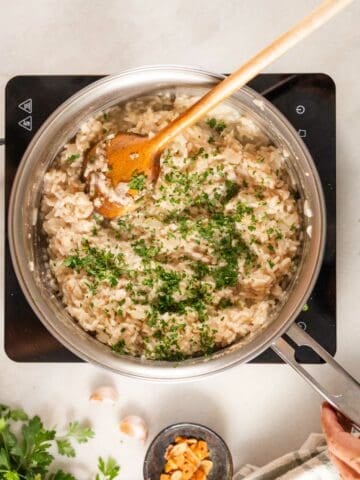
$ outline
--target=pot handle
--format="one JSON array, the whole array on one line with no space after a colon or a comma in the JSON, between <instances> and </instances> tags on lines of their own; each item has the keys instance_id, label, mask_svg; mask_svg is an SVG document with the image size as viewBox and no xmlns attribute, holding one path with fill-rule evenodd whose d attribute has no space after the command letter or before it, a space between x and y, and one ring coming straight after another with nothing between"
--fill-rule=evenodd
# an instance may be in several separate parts
<instances>
[{"instance_id":1,"label":"pot handle","mask_svg":"<svg viewBox=\"0 0 360 480\"><path fill-rule=\"evenodd\" d=\"M272 345L272 349L286 362L291 366L319 393L333 406L353 422L355 426L360 427L360 385L341 365L336 362L330 354L302 329L294 323L286 332L284 337L278 338ZM295 357L295 348L291 345L295 343L298 346L308 346L320 356L331 368L332 374L331 378L333 382L330 387L325 387L321 379L323 372L314 372L310 373L305 366L298 363Z\"/></svg>"}]
</instances>

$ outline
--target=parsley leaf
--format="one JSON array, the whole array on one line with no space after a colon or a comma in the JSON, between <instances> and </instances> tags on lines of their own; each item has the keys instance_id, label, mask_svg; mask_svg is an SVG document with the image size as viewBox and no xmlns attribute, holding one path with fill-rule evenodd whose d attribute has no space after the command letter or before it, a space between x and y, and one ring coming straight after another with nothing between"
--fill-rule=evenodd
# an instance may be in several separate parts
<instances>
[{"instance_id":1,"label":"parsley leaf","mask_svg":"<svg viewBox=\"0 0 360 480\"><path fill-rule=\"evenodd\" d=\"M94 433L92 429L91 428L86 426L82 426L79 422L71 422L68 427L67 436L72 438L74 439L79 443L84 443L88 442L88 440L94 437Z\"/></svg>"},{"instance_id":2,"label":"parsley leaf","mask_svg":"<svg viewBox=\"0 0 360 480\"><path fill-rule=\"evenodd\" d=\"M69 425L65 436L56 438L56 442L59 454L69 457L75 457L75 451L69 439L73 439L79 443L85 443L94 436L94 433L90 427L83 426L78 422L71 422Z\"/></svg>"},{"instance_id":3,"label":"parsley leaf","mask_svg":"<svg viewBox=\"0 0 360 480\"><path fill-rule=\"evenodd\" d=\"M4 474L4 478L7 480L19 480L20 478L19 474L17 472L13 471L8 471Z\"/></svg>"},{"instance_id":4,"label":"parsley leaf","mask_svg":"<svg viewBox=\"0 0 360 480\"><path fill-rule=\"evenodd\" d=\"M0 404L0 425L1 423L1 419L5 420L6 419L10 419L14 421L24 421L28 419L28 417L26 413L21 409L11 409L5 405ZM0 432L1 430L1 425L0 427Z\"/></svg>"},{"instance_id":5,"label":"parsley leaf","mask_svg":"<svg viewBox=\"0 0 360 480\"><path fill-rule=\"evenodd\" d=\"M27 415L23 410L19 409L15 409L10 411L10 416L11 420L16 421L24 421L28 420L28 416Z\"/></svg>"},{"instance_id":6,"label":"parsley leaf","mask_svg":"<svg viewBox=\"0 0 360 480\"><path fill-rule=\"evenodd\" d=\"M74 476L70 474L63 471L64 470L59 470L54 474L50 475L48 478L48 480L76 480Z\"/></svg>"},{"instance_id":7,"label":"parsley leaf","mask_svg":"<svg viewBox=\"0 0 360 480\"><path fill-rule=\"evenodd\" d=\"M56 442L59 454L62 455L69 457L75 457L75 450L68 439L64 438L65 439L57 439Z\"/></svg>"},{"instance_id":8,"label":"parsley leaf","mask_svg":"<svg viewBox=\"0 0 360 480\"><path fill-rule=\"evenodd\" d=\"M120 466L119 466L114 458L110 457L106 460L105 460L101 457L99 457L98 462L98 468L99 472L96 476L96 480L114 480L118 475L120 471Z\"/></svg>"}]
</instances>

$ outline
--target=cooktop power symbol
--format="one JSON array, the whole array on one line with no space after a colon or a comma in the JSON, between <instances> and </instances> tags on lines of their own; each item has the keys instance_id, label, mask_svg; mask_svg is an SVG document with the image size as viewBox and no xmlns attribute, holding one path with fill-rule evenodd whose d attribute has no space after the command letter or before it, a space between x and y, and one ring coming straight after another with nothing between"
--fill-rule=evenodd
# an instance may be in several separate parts
<instances>
[{"instance_id":1,"label":"cooktop power symbol","mask_svg":"<svg viewBox=\"0 0 360 480\"><path fill-rule=\"evenodd\" d=\"M297 105L296 109L296 113L299 115L300 115L304 114L306 109L305 109L304 105L300 105L302 104L298 105Z\"/></svg>"},{"instance_id":2,"label":"cooktop power symbol","mask_svg":"<svg viewBox=\"0 0 360 480\"><path fill-rule=\"evenodd\" d=\"M32 99L30 98L22 102L18 105L18 108L26 112L27 113L31 114L32 112Z\"/></svg>"},{"instance_id":3,"label":"cooktop power symbol","mask_svg":"<svg viewBox=\"0 0 360 480\"><path fill-rule=\"evenodd\" d=\"M18 122L18 125L25 129L29 131L32 131L32 118L30 115L26 117L25 118Z\"/></svg>"}]
</instances>

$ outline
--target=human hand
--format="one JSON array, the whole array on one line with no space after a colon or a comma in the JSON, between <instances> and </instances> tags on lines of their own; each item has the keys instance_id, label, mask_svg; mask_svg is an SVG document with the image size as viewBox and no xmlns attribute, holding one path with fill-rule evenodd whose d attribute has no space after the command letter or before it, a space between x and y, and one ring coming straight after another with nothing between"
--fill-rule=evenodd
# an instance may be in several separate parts
<instances>
[{"instance_id":1,"label":"human hand","mask_svg":"<svg viewBox=\"0 0 360 480\"><path fill-rule=\"evenodd\" d=\"M347 421L327 403L323 403L321 411L321 422L328 446L329 454L331 460L338 470L344 480L360 480L360 438L357 438L346 431L343 426Z\"/></svg>"}]
</instances>

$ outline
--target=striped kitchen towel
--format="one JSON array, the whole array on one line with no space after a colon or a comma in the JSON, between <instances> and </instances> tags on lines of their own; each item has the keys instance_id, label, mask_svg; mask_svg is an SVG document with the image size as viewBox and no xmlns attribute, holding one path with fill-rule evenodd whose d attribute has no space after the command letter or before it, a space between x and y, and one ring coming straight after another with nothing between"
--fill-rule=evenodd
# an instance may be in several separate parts
<instances>
[{"instance_id":1,"label":"striped kitchen towel","mask_svg":"<svg viewBox=\"0 0 360 480\"><path fill-rule=\"evenodd\" d=\"M262 467L257 467L250 465L243 466L234 476L234 480L280 480L339 480L340 476L335 468L331 463L327 454L327 449L325 440L323 434L311 434L300 450L289 453L277 459Z\"/></svg>"}]
</instances>

